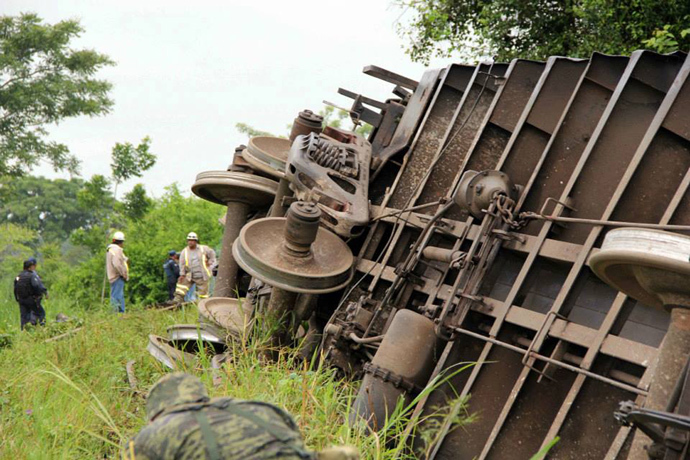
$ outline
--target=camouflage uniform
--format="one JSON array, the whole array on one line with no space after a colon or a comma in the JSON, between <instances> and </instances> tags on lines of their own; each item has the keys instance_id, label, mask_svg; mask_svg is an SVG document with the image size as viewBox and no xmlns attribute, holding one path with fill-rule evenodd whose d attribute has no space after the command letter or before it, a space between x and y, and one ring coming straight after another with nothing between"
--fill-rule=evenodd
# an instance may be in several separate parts
<instances>
[{"instance_id":1,"label":"camouflage uniform","mask_svg":"<svg viewBox=\"0 0 690 460\"><path fill-rule=\"evenodd\" d=\"M179 459L296 459L315 459L316 455L305 448L297 426L289 414L270 404L223 398L210 399L201 381L195 377L182 373L173 373L164 377L155 384L148 397L146 410L149 423L123 449L123 458L128 460Z\"/></svg>"}]
</instances>

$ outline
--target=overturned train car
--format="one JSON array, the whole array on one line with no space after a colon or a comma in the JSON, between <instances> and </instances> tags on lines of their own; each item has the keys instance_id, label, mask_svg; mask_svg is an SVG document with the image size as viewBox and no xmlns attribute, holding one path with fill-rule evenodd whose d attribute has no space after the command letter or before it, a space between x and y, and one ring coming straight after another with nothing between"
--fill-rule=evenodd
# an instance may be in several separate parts
<instances>
[{"instance_id":1,"label":"overturned train car","mask_svg":"<svg viewBox=\"0 0 690 460\"><path fill-rule=\"evenodd\" d=\"M424 458L526 459L560 435L548 458L626 459L632 443L631 427L616 425L613 415L622 400L644 402L670 318L668 310L649 307L604 283L589 267L590 257L598 252L611 228L642 223L644 227L681 232L690 224L690 82L686 82L690 65L684 53L665 55L640 50L627 57L595 54L588 60L553 57L544 62L516 60L508 64L455 65L426 72L419 82L409 82L374 67L364 71L396 84L396 91L407 91L404 112L396 113L398 101L371 104L381 110L372 138L371 224L358 250L354 277L324 331L323 352L331 364L365 376L355 409L375 425L397 395L414 396L433 381L439 387L417 399L415 419L444 406L477 414L475 422L453 431L446 421L431 445L421 446ZM367 99L342 90L355 98L354 111ZM390 107L398 123L388 123ZM508 199L494 201L497 191ZM470 394L466 409L460 404Z\"/></svg>"},{"instance_id":2,"label":"overturned train car","mask_svg":"<svg viewBox=\"0 0 690 460\"><path fill-rule=\"evenodd\" d=\"M544 62L517 59L508 64L453 65L424 73L419 82L370 65L363 72L392 84L394 97L381 102L342 88L339 93L352 99L351 117L375 126L368 139L328 127L323 133L317 116L305 111L296 119L290 140L274 151L255 140L239 152L231 169L258 172L281 182L271 186L276 199L264 223L235 223L222 251L232 279L240 267L254 277L247 292L255 303L265 297L269 311L293 311L310 324L305 343L319 347L326 362L347 374L364 377L351 419L363 418L376 430L400 396L416 405L407 434L419 457L442 459L527 459L559 435L549 459L622 459L635 450L632 427L615 423L614 414L623 400L643 407L656 371L688 358L681 347L670 364L656 365L674 311L687 311L686 292L674 293L673 306L644 305L628 286L594 271L590 262L599 253L608 257L607 236L619 226L685 237L690 229L690 99L690 61L683 52L665 55L639 50L628 57L594 54L589 60L553 57ZM439 407L444 409L431 443L415 438L416 420L432 418ZM477 414L473 422L453 431L450 421L459 410ZM678 343L690 343L690 321L684 316L678 329ZM275 227L269 245L247 228ZM284 220L285 209L296 199L317 204L292 210ZM279 345L298 330L294 322L279 332ZM335 234L347 241L354 257L328 237ZM690 275L679 261L676 280L690 280ZM683 244L666 252L688 258ZM355 260L350 274L343 272L343 261ZM313 226L314 218L322 220L319 232ZM242 202L257 204L252 194ZM216 202L238 201L237 195ZM229 254L234 242L236 262ZM327 267L329 256L338 267Z\"/></svg>"}]
</instances>

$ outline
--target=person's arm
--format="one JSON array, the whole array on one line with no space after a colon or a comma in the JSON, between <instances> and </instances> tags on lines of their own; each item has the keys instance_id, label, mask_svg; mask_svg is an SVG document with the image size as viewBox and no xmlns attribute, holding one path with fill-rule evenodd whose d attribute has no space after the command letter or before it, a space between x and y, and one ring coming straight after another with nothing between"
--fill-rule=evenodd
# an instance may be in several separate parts
<instances>
[{"instance_id":1,"label":"person's arm","mask_svg":"<svg viewBox=\"0 0 690 460\"><path fill-rule=\"evenodd\" d=\"M183 277L187 275L186 257L187 253L186 249L181 252L179 259L178 268L179 266L179 277Z\"/></svg>"},{"instance_id":2,"label":"person's arm","mask_svg":"<svg viewBox=\"0 0 690 460\"><path fill-rule=\"evenodd\" d=\"M41 295L46 295L48 291L47 290L47 289L42 282L38 274L34 272L31 279L31 283L34 293L35 293L40 296Z\"/></svg>"},{"instance_id":3,"label":"person's arm","mask_svg":"<svg viewBox=\"0 0 690 460\"><path fill-rule=\"evenodd\" d=\"M207 246L207 264L209 268L210 268L214 266L216 262L216 256L215 251L211 248Z\"/></svg>"},{"instance_id":4,"label":"person's arm","mask_svg":"<svg viewBox=\"0 0 690 460\"><path fill-rule=\"evenodd\" d=\"M122 460L151 460L156 457L150 457L145 450L148 450L143 448L138 444L135 443L136 437L134 439L129 441L124 447L122 451Z\"/></svg>"},{"instance_id":5,"label":"person's arm","mask_svg":"<svg viewBox=\"0 0 690 460\"><path fill-rule=\"evenodd\" d=\"M112 257L113 255L113 265L115 269L119 276L126 280L129 278L124 253L120 247L120 250L113 252Z\"/></svg>"},{"instance_id":6,"label":"person's arm","mask_svg":"<svg viewBox=\"0 0 690 460\"><path fill-rule=\"evenodd\" d=\"M17 292L17 286L19 278L20 277L15 277L14 282L14 296L16 301L19 301L19 298Z\"/></svg>"}]
</instances>

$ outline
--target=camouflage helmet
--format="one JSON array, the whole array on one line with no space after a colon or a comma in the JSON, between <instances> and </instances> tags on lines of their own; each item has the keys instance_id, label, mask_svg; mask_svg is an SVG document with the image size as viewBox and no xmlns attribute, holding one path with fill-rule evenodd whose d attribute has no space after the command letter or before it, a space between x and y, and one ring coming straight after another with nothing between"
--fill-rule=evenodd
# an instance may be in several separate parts
<instances>
[{"instance_id":1,"label":"camouflage helmet","mask_svg":"<svg viewBox=\"0 0 690 460\"><path fill-rule=\"evenodd\" d=\"M208 394L204 385L197 377L181 372L175 372L167 375L158 380L151 389L147 398L146 407L147 417L149 421L153 420L168 407L176 405L203 402L209 401Z\"/></svg>"}]
</instances>

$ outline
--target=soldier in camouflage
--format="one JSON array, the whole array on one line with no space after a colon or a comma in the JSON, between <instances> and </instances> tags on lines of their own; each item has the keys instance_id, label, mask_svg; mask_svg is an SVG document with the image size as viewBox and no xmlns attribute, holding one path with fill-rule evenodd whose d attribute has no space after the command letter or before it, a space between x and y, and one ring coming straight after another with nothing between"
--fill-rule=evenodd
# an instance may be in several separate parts
<instances>
[{"instance_id":1,"label":"soldier in camouflage","mask_svg":"<svg viewBox=\"0 0 690 460\"><path fill-rule=\"evenodd\" d=\"M245 459L249 460L284 459L354 460L358 458L357 454L348 448L331 450L320 455L305 448L298 428L289 414L274 406L266 403L237 400L232 398L219 398L209 399L206 389L198 378L185 373L172 373L159 380L152 388L147 399L146 411L149 422L123 449L123 460L181 459Z\"/></svg>"}]
</instances>

